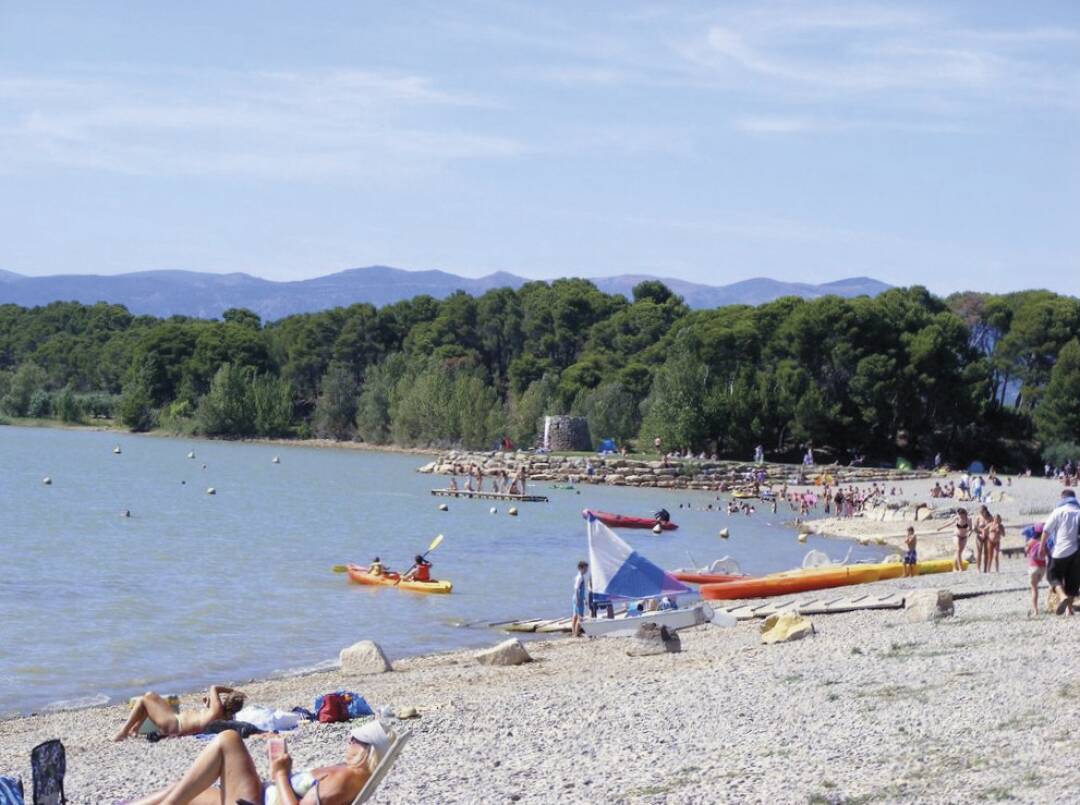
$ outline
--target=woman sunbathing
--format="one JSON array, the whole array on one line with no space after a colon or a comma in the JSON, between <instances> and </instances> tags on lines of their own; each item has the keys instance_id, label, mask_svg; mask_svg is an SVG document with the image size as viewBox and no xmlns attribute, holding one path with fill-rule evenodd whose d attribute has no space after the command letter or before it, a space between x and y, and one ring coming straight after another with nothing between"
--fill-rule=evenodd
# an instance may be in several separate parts
<instances>
[{"instance_id":1,"label":"woman sunbathing","mask_svg":"<svg viewBox=\"0 0 1080 805\"><path fill-rule=\"evenodd\" d=\"M148 692L138 699L127 722L113 738L118 742L137 734L144 719L149 719L164 736L180 736L197 734L203 731L211 722L219 720L231 720L244 704L246 694L226 686L212 686L204 700L205 707L200 710L175 713L166 699L153 692Z\"/></svg>"},{"instance_id":2,"label":"woman sunbathing","mask_svg":"<svg viewBox=\"0 0 1080 805\"><path fill-rule=\"evenodd\" d=\"M355 799L390 746L390 739L377 720L351 730L346 746L344 763L292 774L291 758L286 752L271 762L271 781L266 783L260 780L253 760L239 735L231 730L220 733L200 754L178 782L130 805L219 805L223 803L244 803L248 805L347 805ZM214 783L220 783L220 789L213 788Z\"/></svg>"}]
</instances>

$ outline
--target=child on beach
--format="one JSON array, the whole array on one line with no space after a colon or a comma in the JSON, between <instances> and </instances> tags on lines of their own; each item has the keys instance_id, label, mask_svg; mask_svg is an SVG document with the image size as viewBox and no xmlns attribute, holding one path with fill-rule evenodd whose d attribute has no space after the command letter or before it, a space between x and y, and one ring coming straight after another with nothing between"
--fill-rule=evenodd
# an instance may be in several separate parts
<instances>
[{"instance_id":1,"label":"child on beach","mask_svg":"<svg viewBox=\"0 0 1080 805\"><path fill-rule=\"evenodd\" d=\"M1041 523L1024 530L1025 541L1025 554L1027 558L1027 563L1032 597L1028 617L1038 616L1038 592L1039 584L1046 575L1047 556L1042 544L1041 539L1043 529Z\"/></svg>"},{"instance_id":2,"label":"child on beach","mask_svg":"<svg viewBox=\"0 0 1080 805\"><path fill-rule=\"evenodd\" d=\"M903 577L914 577L917 572L917 538L913 526L908 526L905 538L906 551L903 557Z\"/></svg>"}]
</instances>

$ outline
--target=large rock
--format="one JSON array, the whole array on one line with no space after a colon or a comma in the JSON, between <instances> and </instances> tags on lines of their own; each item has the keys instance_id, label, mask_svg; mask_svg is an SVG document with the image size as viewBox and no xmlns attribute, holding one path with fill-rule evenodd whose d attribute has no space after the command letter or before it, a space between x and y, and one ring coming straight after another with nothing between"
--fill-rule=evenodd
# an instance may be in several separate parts
<instances>
[{"instance_id":1,"label":"large rock","mask_svg":"<svg viewBox=\"0 0 1080 805\"><path fill-rule=\"evenodd\" d=\"M383 673L392 671L392 666L380 646L373 641L365 640L356 643L342 650L339 656L342 673L355 675Z\"/></svg>"},{"instance_id":2,"label":"large rock","mask_svg":"<svg viewBox=\"0 0 1080 805\"><path fill-rule=\"evenodd\" d=\"M531 662L532 658L519 640L511 638L491 648L479 652L475 655L476 659L480 664L498 666L513 666Z\"/></svg>"},{"instance_id":3,"label":"large rock","mask_svg":"<svg viewBox=\"0 0 1080 805\"><path fill-rule=\"evenodd\" d=\"M814 628L810 619L795 612L786 612L770 615L760 627L763 643L770 644L781 642L789 642L801 639L814 634Z\"/></svg>"},{"instance_id":4,"label":"large rock","mask_svg":"<svg viewBox=\"0 0 1080 805\"><path fill-rule=\"evenodd\" d=\"M954 615L954 606L952 594L949 590L935 589L921 589L913 591L905 596L905 616L907 620L914 622L929 622Z\"/></svg>"},{"instance_id":5,"label":"large rock","mask_svg":"<svg viewBox=\"0 0 1080 805\"><path fill-rule=\"evenodd\" d=\"M632 639L633 643L627 651L627 656L647 656L668 653L681 653L681 641L677 633L668 630L666 626L658 625L654 623L645 623L640 625Z\"/></svg>"}]
</instances>

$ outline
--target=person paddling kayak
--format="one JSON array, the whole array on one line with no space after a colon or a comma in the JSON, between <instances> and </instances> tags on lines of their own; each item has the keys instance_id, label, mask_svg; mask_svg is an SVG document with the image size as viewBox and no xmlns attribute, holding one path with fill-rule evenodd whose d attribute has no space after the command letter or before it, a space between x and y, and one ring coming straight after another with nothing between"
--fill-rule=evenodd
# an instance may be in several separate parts
<instances>
[{"instance_id":1,"label":"person paddling kayak","mask_svg":"<svg viewBox=\"0 0 1080 805\"><path fill-rule=\"evenodd\" d=\"M380 561L380 557L376 556L368 567L367 571L370 575L377 576L384 575L385 569Z\"/></svg>"},{"instance_id":2,"label":"person paddling kayak","mask_svg":"<svg viewBox=\"0 0 1080 805\"><path fill-rule=\"evenodd\" d=\"M431 580L430 571L432 564L421 555L416 555L413 566L402 576L402 580L407 580L422 581L426 582Z\"/></svg>"}]
</instances>

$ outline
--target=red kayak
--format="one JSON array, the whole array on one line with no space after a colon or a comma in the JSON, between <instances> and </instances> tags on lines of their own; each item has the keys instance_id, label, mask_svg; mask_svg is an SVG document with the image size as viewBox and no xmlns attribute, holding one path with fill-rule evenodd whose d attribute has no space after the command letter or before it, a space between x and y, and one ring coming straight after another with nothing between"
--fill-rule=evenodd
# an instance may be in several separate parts
<instances>
[{"instance_id":1,"label":"red kayak","mask_svg":"<svg viewBox=\"0 0 1080 805\"><path fill-rule=\"evenodd\" d=\"M713 584L747 580L747 575L731 575L715 574L676 570L671 573L678 580L686 583L699 584Z\"/></svg>"},{"instance_id":2,"label":"red kayak","mask_svg":"<svg viewBox=\"0 0 1080 805\"><path fill-rule=\"evenodd\" d=\"M599 521L612 528L628 528L651 529L658 524L658 521L654 518L636 517L591 510L584 510L581 515L587 519L590 513ZM669 531L675 530L679 527L671 521L659 522L662 530Z\"/></svg>"}]
</instances>

